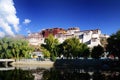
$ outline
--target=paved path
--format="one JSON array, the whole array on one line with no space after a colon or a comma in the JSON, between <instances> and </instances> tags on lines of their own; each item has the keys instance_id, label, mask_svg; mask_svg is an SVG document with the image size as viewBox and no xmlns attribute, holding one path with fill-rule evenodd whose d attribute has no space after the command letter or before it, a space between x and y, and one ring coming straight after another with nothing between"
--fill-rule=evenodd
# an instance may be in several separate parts
<instances>
[{"instance_id":1,"label":"paved path","mask_svg":"<svg viewBox=\"0 0 120 80\"><path fill-rule=\"evenodd\" d=\"M27 62L29 61L25 62L27 61L16 61L18 62L14 62L11 64L13 67L22 68L28 68L33 69L38 67L41 68L39 67L48 69L52 67L53 67L54 62L50 61L33 61Z\"/></svg>"},{"instance_id":2,"label":"paved path","mask_svg":"<svg viewBox=\"0 0 120 80\"><path fill-rule=\"evenodd\" d=\"M12 59L0 59L0 62L7 62L5 61L10 62L14 62L16 60Z\"/></svg>"}]
</instances>

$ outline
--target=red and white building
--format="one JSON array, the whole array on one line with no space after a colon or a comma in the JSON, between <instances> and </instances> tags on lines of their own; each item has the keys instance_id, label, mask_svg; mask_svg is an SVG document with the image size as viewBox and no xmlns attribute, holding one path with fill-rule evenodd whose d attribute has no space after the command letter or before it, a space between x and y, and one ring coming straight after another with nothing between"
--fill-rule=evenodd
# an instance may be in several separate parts
<instances>
[{"instance_id":1,"label":"red and white building","mask_svg":"<svg viewBox=\"0 0 120 80\"><path fill-rule=\"evenodd\" d=\"M58 39L61 44L64 40L65 40L69 38L70 38L74 37L79 38L80 42L83 43L87 44L89 47L93 47L99 45L101 45L100 40L102 38L106 38L110 37L107 35L103 35L101 32L101 30L97 29L91 30L87 30L81 31L78 27L74 27L72 28L68 28L67 30L60 28L55 28L42 30L41 32L36 33L32 33L28 34L28 38L27 38L31 45L40 45L44 43L44 39L50 34L54 35L54 37Z\"/></svg>"}]
</instances>

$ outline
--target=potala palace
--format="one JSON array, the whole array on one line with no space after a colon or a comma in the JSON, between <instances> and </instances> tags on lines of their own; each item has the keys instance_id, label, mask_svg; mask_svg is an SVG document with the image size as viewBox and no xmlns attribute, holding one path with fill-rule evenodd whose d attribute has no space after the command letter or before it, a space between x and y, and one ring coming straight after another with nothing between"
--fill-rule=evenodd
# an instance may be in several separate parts
<instances>
[{"instance_id":1,"label":"potala palace","mask_svg":"<svg viewBox=\"0 0 120 80\"><path fill-rule=\"evenodd\" d=\"M109 36L105 34L102 34L100 29L86 30L81 31L78 27L72 27L74 28L69 28L66 30L62 28L57 28L45 29L39 32L33 33L29 33L27 38L30 44L33 45L39 45L43 44L46 37L48 37L49 34L53 34L54 37L58 39L61 44L64 40L65 40L69 38L70 38L74 37L79 38L80 42L83 43L87 44L89 48L90 47L93 47L99 45L101 45L101 40L103 39L107 39Z\"/></svg>"}]
</instances>

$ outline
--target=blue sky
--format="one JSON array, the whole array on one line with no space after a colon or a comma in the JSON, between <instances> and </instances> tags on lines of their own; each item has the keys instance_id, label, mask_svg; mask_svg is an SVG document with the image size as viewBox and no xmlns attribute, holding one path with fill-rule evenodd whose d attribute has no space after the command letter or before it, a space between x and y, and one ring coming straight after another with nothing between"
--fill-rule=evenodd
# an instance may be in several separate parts
<instances>
[{"instance_id":1,"label":"blue sky","mask_svg":"<svg viewBox=\"0 0 120 80\"><path fill-rule=\"evenodd\" d=\"M13 5L16 11L15 15L16 15L19 20L19 29L21 29L17 32L14 31L16 30L12 30L16 35L16 33L19 34L27 35L27 32L37 32L43 29L50 28L58 27L68 29L66 28L73 27L78 27L82 30L97 29L101 29L102 33L109 34L109 35L116 32L119 28L120 30L120 0L13 0L13 1L14 5ZM13 29L13 28L14 27L10 28ZM26 23L25 21L26 19ZM4 30L3 32L5 32Z\"/></svg>"}]
</instances>

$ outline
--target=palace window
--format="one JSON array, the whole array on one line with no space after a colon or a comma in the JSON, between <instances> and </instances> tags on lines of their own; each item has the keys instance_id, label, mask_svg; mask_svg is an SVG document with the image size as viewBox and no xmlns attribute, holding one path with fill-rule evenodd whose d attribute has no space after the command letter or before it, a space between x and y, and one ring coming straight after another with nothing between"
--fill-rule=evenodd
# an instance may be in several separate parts
<instances>
[{"instance_id":1,"label":"palace window","mask_svg":"<svg viewBox=\"0 0 120 80\"><path fill-rule=\"evenodd\" d=\"M97 38L92 38L91 40L92 42L96 42L97 40Z\"/></svg>"}]
</instances>

